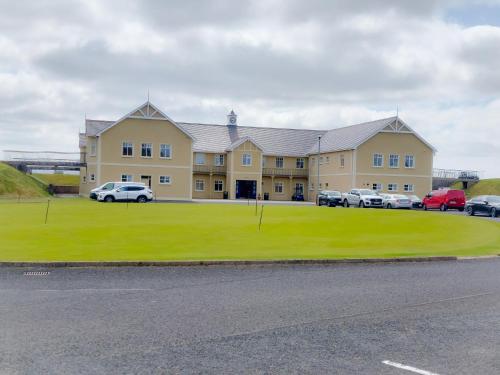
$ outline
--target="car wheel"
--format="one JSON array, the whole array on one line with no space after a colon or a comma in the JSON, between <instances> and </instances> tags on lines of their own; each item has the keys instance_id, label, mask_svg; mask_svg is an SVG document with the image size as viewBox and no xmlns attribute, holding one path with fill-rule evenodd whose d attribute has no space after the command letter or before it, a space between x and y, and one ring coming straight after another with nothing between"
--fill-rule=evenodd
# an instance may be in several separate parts
<instances>
[{"instance_id":1,"label":"car wheel","mask_svg":"<svg viewBox=\"0 0 500 375\"><path fill-rule=\"evenodd\" d=\"M497 217L497 213L496 208L492 208L491 211L491 216L492 218L496 218Z\"/></svg>"},{"instance_id":2,"label":"car wheel","mask_svg":"<svg viewBox=\"0 0 500 375\"><path fill-rule=\"evenodd\" d=\"M440 211L445 212L443 211L447 211L447 206L444 204L443 203L440 207Z\"/></svg>"},{"instance_id":3,"label":"car wheel","mask_svg":"<svg viewBox=\"0 0 500 375\"><path fill-rule=\"evenodd\" d=\"M389 202L386 207L388 209L392 209L392 206Z\"/></svg>"},{"instance_id":4,"label":"car wheel","mask_svg":"<svg viewBox=\"0 0 500 375\"><path fill-rule=\"evenodd\" d=\"M138 197L137 200L138 203L145 203L147 202L147 198L146 197L141 195L141 196Z\"/></svg>"},{"instance_id":5,"label":"car wheel","mask_svg":"<svg viewBox=\"0 0 500 375\"><path fill-rule=\"evenodd\" d=\"M464 210L464 208L458 208L459 213L460 212L463 212Z\"/></svg>"},{"instance_id":6,"label":"car wheel","mask_svg":"<svg viewBox=\"0 0 500 375\"><path fill-rule=\"evenodd\" d=\"M424 204L423 207L423 208L426 212L428 210L427 205Z\"/></svg>"},{"instance_id":7,"label":"car wheel","mask_svg":"<svg viewBox=\"0 0 500 375\"><path fill-rule=\"evenodd\" d=\"M105 197L104 201L109 203L114 201L114 197L110 195L109 195Z\"/></svg>"},{"instance_id":8,"label":"car wheel","mask_svg":"<svg viewBox=\"0 0 500 375\"><path fill-rule=\"evenodd\" d=\"M472 207L467 207L467 211L466 209L467 215L472 216L474 216L474 211Z\"/></svg>"},{"instance_id":9,"label":"car wheel","mask_svg":"<svg viewBox=\"0 0 500 375\"><path fill-rule=\"evenodd\" d=\"M365 205L363 201L362 200L359 204L360 209L361 208L365 208Z\"/></svg>"},{"instance_id":10,"label":"car wheel","mask_svg":"<svg viewBox=\"0 0 500 375\"><path fill-rule=\"evenodd\" d=\"M346 198L344 201L344 205L343 203L344 207L348 208L349 207L349 203L348 202Z\"/></svg>"}]
</instances>

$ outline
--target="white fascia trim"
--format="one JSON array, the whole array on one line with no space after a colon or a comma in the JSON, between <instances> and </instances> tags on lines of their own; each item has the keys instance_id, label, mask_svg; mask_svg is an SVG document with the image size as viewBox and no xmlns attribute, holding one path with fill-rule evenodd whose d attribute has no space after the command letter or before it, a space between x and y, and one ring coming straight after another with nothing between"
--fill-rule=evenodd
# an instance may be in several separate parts
<instances>
[{"instance_id":1,"label":"white fascia trim","mask_svg":"<svg viewBox=\"0 0 500 375\"><path fill-rule=\"evenodd\" d=\"M428 178L432 178L432 175L421 175L401 174L390 174L372 173L358 173L358 175L363 176L375 176L394 177L409 177Z\"/></svg>"},{"instance_id":2,"label":"white fascia trim","mask_svg":"<svg viewBox=\"0 0 500 375\"><path fill-rule=\"evenodd\" d=\"M232 151L247 141L249 141L255 145L261 152L263 151L263 147L258 144L255 140L248 136L244 136L229 146L226 150L227 151Z\"/></svg>"},{"instance_id":3,"label":"white fascia trim","mask_svg":"<svg viewBox=\"0 0 500 375\"><path fill-rule=\"evenodd\" d=\"M193 140L196 139L192 135L182 128L174 121L155 106L148 101L147 101L124 116L106 128L97 133L96 136L99 136L119 123L123 121L128 118L152 120L167 121L171 123L183 133ZM131 115L139 110L146 105L148 105L152 108L158 113L162 115L165 118L145 117L133 116Z\"/></svg>"}]
</instances>

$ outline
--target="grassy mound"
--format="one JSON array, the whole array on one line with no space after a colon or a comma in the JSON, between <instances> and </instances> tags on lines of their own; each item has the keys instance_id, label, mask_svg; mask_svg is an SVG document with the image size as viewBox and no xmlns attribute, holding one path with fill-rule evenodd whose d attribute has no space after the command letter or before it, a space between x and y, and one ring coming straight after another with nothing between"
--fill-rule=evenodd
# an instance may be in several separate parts
<instances>
[{"instance_id":1,"label":"grassy mound","mask_svg":"<svg viewBox=\"0 0 500 375\"><path fill-rule=\"evenodd\" d=\"M467 197L472 197L480 195L500 195L500 179L485 179L481 180L475 184L473 184L470 188L465 190ZM458 189L462 189L462 183L455 183L451 188Z\"/></svg>"},{"instance_id":2,"label":"grassy mound","mask_svg":"<svg viewBox=\"0 0 500 375\"><path fill-rule=\"evenodd\" d=\"M43 184L11 167L3 163L0 163L0 197L5 198L31 198L44 197L48 195Z\"/></svg>"},{"instance_id":3,"label":"grassy mound","mask_svg":"<svg viewBox=\"0 0 500 375\"><path fill-rule=\"evenodd\" d=\"M302 259L434 256L498 254L500 247L500 223L474 217L447 215L437 212L333 208L309 206L265 206L261 230L258 229L259 216L253 206L205 204L108 204L78 198L51 201L47 224L44 224L46 204L4 204L0 215L1 261L65 261L170 260L249 259Z\"/></svg>"},{"instance_id":4,"label":"grassy mound","mask_svg":"<svg viewBox=\"0 0 500 375\"><path fill-rule=\"evenodd\" d=\"M58 186L79 186L79 175L57 174L33 174L34 177L42 181L47 185L51 184Z\"/></svg>"}]
</instances>

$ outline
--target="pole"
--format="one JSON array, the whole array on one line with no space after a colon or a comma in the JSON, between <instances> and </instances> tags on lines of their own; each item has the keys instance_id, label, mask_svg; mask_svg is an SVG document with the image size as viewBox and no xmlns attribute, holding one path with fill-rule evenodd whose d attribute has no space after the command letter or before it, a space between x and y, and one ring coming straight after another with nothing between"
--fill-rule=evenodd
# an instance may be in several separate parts
<instances>
[{"instance_id":1,"label":"pole","mask_svg":"<svg viewBox=\"0 0 500 375\"><path fill-rule=\"evenodd\" d=\"M317 166L317 179L316 198L316 202L318 202L320 185L320 162L321 144L321 136L318 136L318 147Z\"/></svg>"},{"instance_id":2,"label":"pole","mask_svg":"<svg viewBox=\"0 0 500 375\"><path fill-rule=\"evenodd\" d=\"M262 222L263 214L264 204L261 205L261 210L259 224L259 230L260 232Z\"/></svg>"},{"instance_id":3,"label":"pole","mask_svg":"<svg viewBox=\"0 0 500 375\"><path fill-rule=\"evenodd\" d=\"M257 212L258 206L257 208L258 204L258 199L256 195L255 204L255 216L257 216Z\"/></svg>"},{"instance_id":4,"label":"pole","mask_svg":"<svg viewBox=\"0 0 500 375\"><path fill-rule=\"evenodd\" d=\"M47 224L48 215L50 203L50 199L48 199L47 204L46 211L45 220L45 224Z\"/></svg>"}]
</instances>

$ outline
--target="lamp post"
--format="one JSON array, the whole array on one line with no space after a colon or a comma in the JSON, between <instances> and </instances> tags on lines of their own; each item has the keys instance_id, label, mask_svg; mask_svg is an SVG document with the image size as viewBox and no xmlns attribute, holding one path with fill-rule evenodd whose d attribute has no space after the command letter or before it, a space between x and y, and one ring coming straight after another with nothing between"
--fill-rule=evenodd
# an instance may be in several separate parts
<instances>
[{"instance_id":1,"label":"lamp post","mask_svg":"<svg viewBox=\"0 0 500 375\"><path fill-rule=\"evenodd\" d=\"M318 147L317 166L317 176L316 203L319 204L319 200L320 182L320 162L321 142L321 136L318 136Z\"/></svg>"}]
</instances>

